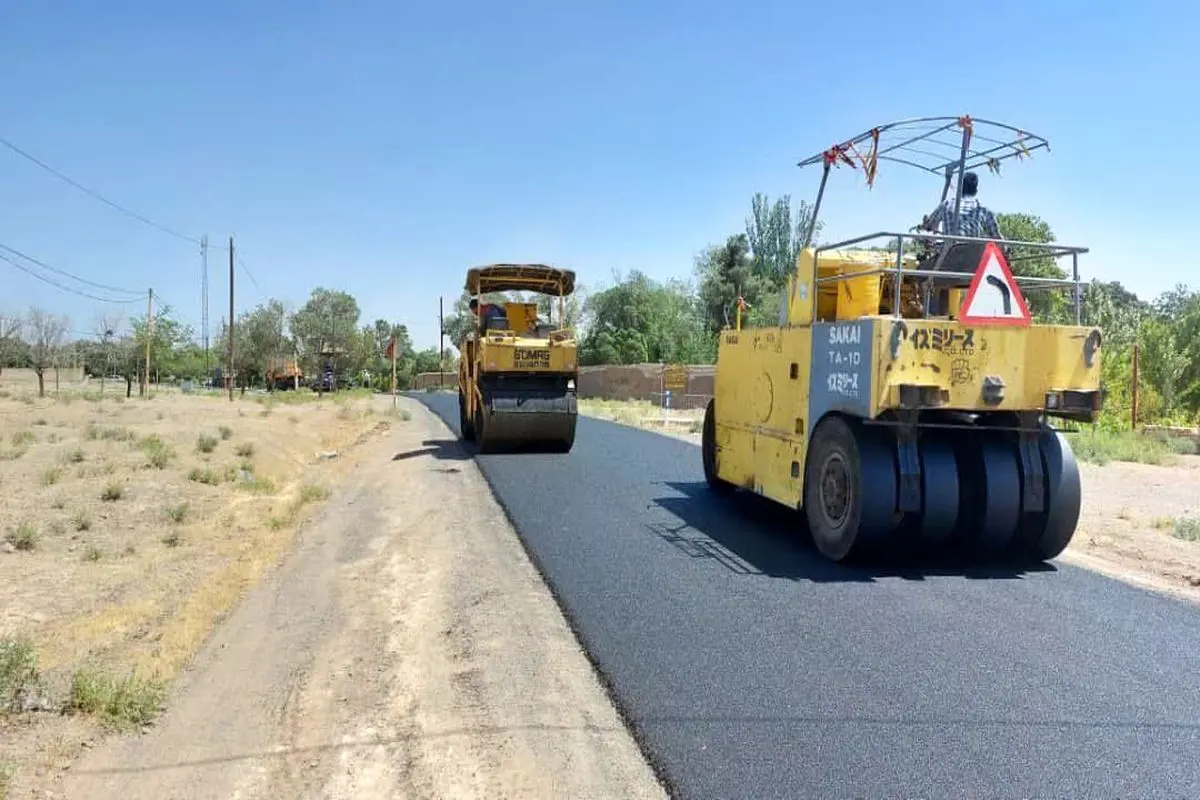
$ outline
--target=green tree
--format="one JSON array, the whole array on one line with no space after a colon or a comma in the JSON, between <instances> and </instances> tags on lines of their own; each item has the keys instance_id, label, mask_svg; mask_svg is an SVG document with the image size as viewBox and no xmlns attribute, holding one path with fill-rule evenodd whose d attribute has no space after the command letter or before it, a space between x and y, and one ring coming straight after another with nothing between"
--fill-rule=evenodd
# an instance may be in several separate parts
<instances>
[{"instance_id":1,"label":"green tree","mask_svg":"<svg viewBox=\"0 0 1200 800\"><path fill-rule=\"evenodd\" d=\"M286 310L281 300L270 299L239 315L234 327L235 361L234 368L237 374L237 384L243 387L263 385L267 371L274 364L292 356L296 347L288 335ZM217 338L217 350L221 353L228 353L228 328L223 326ZM194 365L197 353L189 353L189 359ZM198 365L202 367L203 354L200 350Z\"/></svg>"},{"instance_id":2,"label":"green tree","mask_svg":"<svg viewBox=\"0 0 1200 800\"><path fill-rule=\"evenodd\" d=\"M0 315L0 372L15 359L23 344L21 337L24 321L19 315Z\"/></svg>"},{"instance_id":3,"label":"green tree","mask_svg":"<svg viewBox=\"0 0 1200 800\"><path fill-rule=\"evenodd\" d=\"M585 332L580 343L581 364L623 364L680 360L693 361L706 356L703 316L699 313L691 286L680 281L655 282L643 273L634 270L626 279L617 274L615 286L590 294L584 305Z\"/></svg>"},{"instance_id":4,"label":"green tree","mask_svg":"<svg viewBox=\"0 0 1200 800\"><path fill-rule=\"evenodd\" d=\"M360 311L356 298L345 292L319 287L313 290L308 301L290 319L289 326L303 360L312 372L320 372L326 360L330 362L336 375L342 373L346 368L357 337L361 335L358 326Z\"/></svg>"},{"instance_id":5,"label":"green tree","mask_svg":"<svg viewBox=\"0 0 1200 800\"><path fill-rule=\"evenodd\" d=\"M1048 223L1034 215L1026 213L998 213L996 217L1002 235L1006 240L1048 244L1055 243L1055 237ZM1066 279L1067 275L1054 258L1044 255L1045 251L1039 248L1014 245L1010 247L1010 265L1014 276ZM1065 323L1073 321L1072 303L1061 289L1036 289L1027 286L1024 292L1031 313L1037 321Z\"/></svg>"},{"instance_id":6,"label":"green tree","mask_svg":"<svg viewBox=\"0 0 1200 800\"><path fill-rule=\"evenodd\" d=\"M744 233L728 237L723 245L708 248L697 261L696 271L699 281L699 304L709 333L714 335L727 325L733 325L736 317L736 308L739 297L747 304L749 313L743 312L742 325L778 324L778 304L773 309L763 304L775 287L773 280L757 272L749 252L749 239Z\"/></svg>"},{"instance_id":7,"label":"green tree","mask_svg":"<svg viewBox=\"0 0 1200 800\"><path fill-rule=\"evenodd\" d=\"M44 375L46 369L53 366L61 348L65 343L67 332L70 328L70 323L68 318L49 313L37 307L32 307L25 319L25 329L27 333L32 366L38 378L39 396L45 396Z\"/></svg>"},{"instance_id":8,"label":"green tree","mask_svg":"<svg viewBox=\"0 0 1200 800\"><path fill-rule=\"evenodd\" d=\"M751 214L746 221L746 234L751 260L755 274L767 279L773 288L778 289L785 285L788 276L794 271L800 247L812 218L812 208L802 200L793 219L790 195L784 195L773 203L763 193L756 193L751 200ZM818 221L814 231L814 242L819 235L824 225Z\"/></svg>"}]
</instances>

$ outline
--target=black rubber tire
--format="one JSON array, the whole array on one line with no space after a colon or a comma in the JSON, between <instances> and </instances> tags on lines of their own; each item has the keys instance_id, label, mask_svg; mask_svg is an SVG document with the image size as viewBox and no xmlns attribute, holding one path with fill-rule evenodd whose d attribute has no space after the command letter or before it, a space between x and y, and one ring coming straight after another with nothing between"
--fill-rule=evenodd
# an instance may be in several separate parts
<instances>
[{"instance_id":1,"label":"black rubber tire","mask_svg":"<svg viewBox=\"0 0 1200 800\"><path fill-rule=\"evenodd\" d=\"M956 439L961 491L961 509L955 538L958 543L971 553L988 557L1001 555L1013 544L1022 510L1021 474L1016 450L1010 439L1002 433L981 428L970 432Z\"/></svg>"},{"instance_id":2,"label":"black rubber tire","mask_svg":"<svg viewBox=\"0 0 1200 800\"><path fill-rule=\"evenodd\" d=\"M814 432L805 465L804 508L814 544L821 554L835 562L848 560L885 542L895 529L897 522L896 506L897 488L894 439L890 433L873 430L861 425L852 425L838 415L823 419Z\"/></svg>"},{"instance_id":3,"label":"black rubber tire","mask_svg":"<svg viewBox=\"0 0 1200 800\"><path fill-rule=\"evenodd\" d=\"M922 511L919 524L921 546L936 549L944 548L951 542L956 528L960 511L960 482L957 462L950 439L940 432L934 431L923 436L920 445L920 452L922 483Z\"/></svg>"},{"instance_id":4,"label":"black rubber tire","mask_svg":"<svg viewBox=\"0 0 1200 800\"><path fill-rule=\"evenodd\" d=\"M707 404L703 421L701 450L703 467L705 478L710 490L716 493L726 495L732 493L736 487L718 476L717 467L717 460L715 402L715 397Z\"/></svg>"},{"instance_id":5,"label":"black rubber tire","mask_svg":"<svg viewBox=\"0 0 1200 800\"><path fill-rule=\"evenodd\" d=\"M1061 433L1044 426L1039 438L1039 447L1045 479L1044 488L1046 512L1025 516L1019 540L1017 556L1041 562L1055 558L1067 547L1075 532L1081 511L1082 490L1078 466L1069 443Z\"/></svg>"},{"instance_id":6,"label":"black rubber tire","mask_svg":"<svg viewBox=\"0 0 1200 800\"><path fill-rule=\"evenodd\" d=\"M468 416L467 411L467 406L461 390L458 397L460 414L459 415L460 429L462 440L469 442L474 442L476 438L476 434L473 422Z\"/></svg>"}]
</instances>

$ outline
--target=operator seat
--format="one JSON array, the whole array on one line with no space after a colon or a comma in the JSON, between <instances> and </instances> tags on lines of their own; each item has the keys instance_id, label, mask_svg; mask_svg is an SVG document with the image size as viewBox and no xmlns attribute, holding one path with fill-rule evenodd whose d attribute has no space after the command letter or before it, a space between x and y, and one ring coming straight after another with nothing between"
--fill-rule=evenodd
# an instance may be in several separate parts
<instances>
[{"instance_id":1,"label":"operator seat","mask_svg":"<svg viewBox=\"0 0 1200 800\"><path fill-rule=\"evenodd\" d=\"M917 263L916 272L927 273L919 278L923 296L923 287L926 279L941 272L973 274L981 261L986 244L981 242L954 242L936 244L928 250L928 254ZM930 307L926 312L931 316L940 316L948 313L949 293L950 288L964 288L970 285L970 278L935 277L933 281L930 297ZM933 270L942 251L947 251L938 270Z\"/></svg>"}]
</instances>

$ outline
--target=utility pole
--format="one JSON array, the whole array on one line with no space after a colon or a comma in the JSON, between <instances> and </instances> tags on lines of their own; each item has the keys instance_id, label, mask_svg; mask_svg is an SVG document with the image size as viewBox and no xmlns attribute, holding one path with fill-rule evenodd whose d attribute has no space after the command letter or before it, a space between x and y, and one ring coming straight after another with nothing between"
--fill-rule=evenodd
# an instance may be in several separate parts
<instances>
[{"instance_id":1,"label":"utility pole","mask_svg":"<svg viewBox=\"0 0 1200 800\"><path fill-rule=\"evenodd\" d=\"M146 334L145 363L144 395L148 400L150 392L151 346L153 334L153 291L151 287L148 291L147 321Z\"/></svg>"},{"instance_id":2,"label":"utility pole","mask_svg":"<svg viewBox=\"0 0 1200 800\"><path fill-rule=\"evenodd\" d=\"M1131 429L1136 432L1138 424L1139 398L1139 363L1140 349L1139 344L1136 340L1132 349L1131 380Z\"/></svg>"},{"instance_id":3,"label":"utility pole","mask_svg":"<svg viewBox=\"0 0 1200 800\"><path fill-rule=\"evenodd\" d=\"M393 405L393 410L395 410L397 405L397 337L394 327L389 349L391 356L391 363L392 373L391 386Z\"/></svg>"},{"instance_id":4,"label":"utility pole","mask_svg":"<svg viewBox=\"0 0 1200 800\"><path fill-rule=\"evenodd\" d=\"M201 241L202 271L202 305L201 314L202 336L205 353L205 373L211 379L209 356L210 345L209 332L209 307L207 253L208 246L207 241L207 235L203 235Z\"/></svg>"},{"instance_id":5,"label":"utility pole","mask_svg":"<svg viewBox=\"0 0 1200 800\"><path fill-rule=\"evenodd\" d=\"M234 303L234 244L233 237L229 236L229 327L228 336L229 340L228 369L227 381L229 402L233 402L233 384L235 349L234 338L235 334Z\"/></svg>"},{"instance_id":6,"label":"utility pole","mask_svg":"<svg viewBox=\"0 0 1200 800\"><path fill-rule=\"evenodd\" d=\"M444 380L444 317L443 298L439 295L439 390L443 388Z\"/></svg>"}]
</instances>

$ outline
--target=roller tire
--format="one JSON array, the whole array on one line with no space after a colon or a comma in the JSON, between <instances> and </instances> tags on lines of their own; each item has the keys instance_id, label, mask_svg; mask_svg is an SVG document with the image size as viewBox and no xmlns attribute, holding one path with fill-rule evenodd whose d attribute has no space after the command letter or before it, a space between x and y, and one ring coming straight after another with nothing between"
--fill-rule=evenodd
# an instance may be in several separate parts
<instances>
[{"instance_id":1,"label":"roller tire","mask_svg":"<svg viewBox=\"0 0 1200 800\"><path fill-rule=\"evenodd\" d=\"M476 431L472 420L468 417L467 410L467 405L463 394L460 390L458 398L459 404L459 420L461 436L464 441L473 442L476 440Z\"/></svg>"},{"instance_id":2,"label":"roller tire","mask_svg":"<svg viewBox=\"0 0 1200 800\"><path fill-rule=\"evenodd\" d=\"M951 543L960 513L960 480L957 462L952 444L948 437L939 432L932 432L922 439L919 446L922 486L922 508L918 528L921 545L934 551L944 549Z\"/></svg>"},{"instance_id":3,"label":"roller tire","mask_svg":"<svg viewBox=\"0 0 1200 800\"><path fill-rule=\"evenodd\" d=\"M814 545L823 556L835 562L846 561L886 541L895 529L897 486L893 437L859 425L852 425L838 415L822 420L814 432L805 467L804 507Z\"/></svg>"},{"instance_id":4,"label":"roller tire","mask_svg":"<svg viewBox=\"0 0 1200 800\"><path fill-rule=\"evenodd\" d=\"M736 489L733 485L718 476L717 461L715 402L715 398L710 400L706 407L703 423L701 448L704 473L706 481L711 491L723 495L731 494Z\"/></svg>"},{"instance_id":5,"label":"roller tire","mask_svg":"<svg viewBox=\"0 0 1200 800\"><path fill-rule=\"evenodd\" d=\"M1078 466L1069 443L1061 433L1045 427L1039 437L1039 447L1045 479L1044 490L1047 511L1034 515L1027 515L1020 536L1019 556L1040 562L1057 558L1069 544L1075 532L1081 511L1082 491Z\"/></svg>"},{"instance_id":6,"label":"roller tire","mask_svg":"<svg viewBox=\"0 0 1200 800\"><path fill-rule=\"evenodd\" d=\"M965 550L975 556L996 557L1009 552L1017 532L1022 510L1021 472L1016 450L1009 438L1000 433L982 428L956 440L962 501L955 540Z\"/></svg>"}]
</instances>

